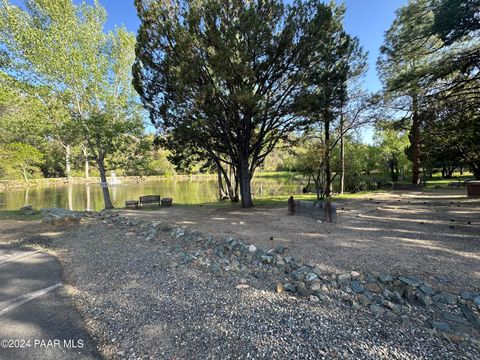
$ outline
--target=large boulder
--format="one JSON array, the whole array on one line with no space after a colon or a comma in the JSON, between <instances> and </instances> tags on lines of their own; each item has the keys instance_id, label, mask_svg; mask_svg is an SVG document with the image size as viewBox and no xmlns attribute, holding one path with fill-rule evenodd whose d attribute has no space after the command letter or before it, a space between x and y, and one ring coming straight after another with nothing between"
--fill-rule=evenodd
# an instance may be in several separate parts
<instances>
[{"instance_id":1,"label":"large boulder","mask_svg":"<svg viewBox=\"0 0 480 360\"><path fill-rule=\"evenodd\" d=\"M32 205L28 204L23 206L22 206L19 210L22 215L31 215L35 214L35 212Z\"/></svg>"},{"instance_id":2,"label":"large boulder","mask_svg":"<svg viewBox=\"0 0 480 360\"><path fill-rule=\"evenodd\" d=\"M77 212L65 209L59 208L42 208L41 211L43 215L43 223L54 225L62 225L79 224L81 220L81 215Z\"/></svg>"}]
</instances>

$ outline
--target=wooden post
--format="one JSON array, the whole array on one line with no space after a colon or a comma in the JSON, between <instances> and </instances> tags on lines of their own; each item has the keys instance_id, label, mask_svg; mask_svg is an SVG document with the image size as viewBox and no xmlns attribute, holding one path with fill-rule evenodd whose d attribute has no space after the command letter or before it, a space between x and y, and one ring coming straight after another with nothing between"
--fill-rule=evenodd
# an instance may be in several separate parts
<instances>
[{"instance_id":1,"label":"wooden post","mask_svg":"<svg viewBox=\"0 0 480 360\"><path fill-rule=\"evenodd\" d=\"M291 197L288 200L288 215L294 215L295 213L295 204L293 196L289 196Z\"/></svg>"}]
</instances>

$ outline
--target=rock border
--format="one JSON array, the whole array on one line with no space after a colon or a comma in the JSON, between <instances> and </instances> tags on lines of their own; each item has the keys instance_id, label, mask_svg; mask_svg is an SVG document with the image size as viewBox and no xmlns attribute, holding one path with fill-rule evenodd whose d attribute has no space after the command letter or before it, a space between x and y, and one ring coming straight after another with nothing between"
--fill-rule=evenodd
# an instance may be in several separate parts
<instances>
[{"instance_id":1,"label":"rock border","mask_svg":"<svg viewBox=\"0 0 480 360\"><path fill-rule=\"evenodd\" d=\"M368 311L375 316L381 316L387 313L403 317L412 312L412 308L419 307L427 310L428 315L425 324L436 331L449 335L456 333L464 334L466 328L480 330L480 293L465 290L455 294L438 290L417 277L409 275L395 275L380 273L366 273L353 271L340 274L326 273L314 265L297 262L294 257L285 254L287 250L282 244L268 250L259 248L255 245L230 237L218 239L211 235L205 236L197 231L187 231L185 227L171 226L164 223L123 216L117 213L105 212L83 212L82 217L95 218L113 224L120 224L131 227L149 242L161 241L161 237L167 235L179 241L170 250L177 255L178 262L172 262L172 266L186 266L193 263L206 267L215 275L227 273L250 274L259 279L268 279L271 283L271 290L280 293L286 293L314 303L330 302L334 300L339 300L358 310ZM245 279L241 279L240 288L247 288Z\"/></svg>"}]
</instances>

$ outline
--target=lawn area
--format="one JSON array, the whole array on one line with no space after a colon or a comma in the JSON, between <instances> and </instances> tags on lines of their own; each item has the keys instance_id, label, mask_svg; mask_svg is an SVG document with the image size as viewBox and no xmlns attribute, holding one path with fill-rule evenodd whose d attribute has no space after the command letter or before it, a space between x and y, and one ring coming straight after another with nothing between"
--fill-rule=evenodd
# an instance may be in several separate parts
<instances>
[{"instance_id":1,"label":"lawn area","mask_svg":"<svg viewBox=\"0 0 480 360\"><path fill-rule=\"evenodd\" d=\"M438 186L444 187L448 186L448 184L456 182L461 182L463 183L465 181L474 180L474 178L473 174L466 172L465 171L463 175L458 172L455 172L452 178L442 178L441 173L435 173L431 179L427 179L426 184L426 188L434 188Z\"/></svg>"},{"instance_id":2,"label":"lawn area","mask_svg":"<svg viewBox=\"0 0 480 360\"><path fill-rule=\"evenodd\" d=\"M19 210L0 210L0 220L14 220L25 221L36 220L41 219L41 212L39 211L34 211L34 212L30 214L26 214Z\"/></svg>"}]
</instances>

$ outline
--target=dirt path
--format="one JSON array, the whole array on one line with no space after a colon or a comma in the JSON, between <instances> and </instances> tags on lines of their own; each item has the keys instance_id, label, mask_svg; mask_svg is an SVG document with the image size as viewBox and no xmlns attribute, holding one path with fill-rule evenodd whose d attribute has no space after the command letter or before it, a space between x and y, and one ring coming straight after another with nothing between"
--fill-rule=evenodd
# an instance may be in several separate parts
<instances>
[{"instance_id":1,"label":"dirt path","mask_svg":"<svg viewBox=\"0 0 480 360\"><path fill-rule=\"evenodd\" d=\"M456 291L464 288L480 290L480 201L467 199L457 190L406 194L380 194L371 198L338 201L338 224L323 223L307 217L286 215L286 206L248 209L199 206L163 208L157 211L141 211L129 210L121 211L124 215L179 225L217 236L232 236L265 247L272 247L281 244L288 248L290 254L302 261L314 264L327 271L342 272L353 270L407 274L419 276L437 286Z\"/></svg>"},{"instance_id":2,"label":"dirt path","mask_svg":"<svg viewBox=\"0 0 480 360\"><path fill-rule=\"evenodd\" d=\"M100 358L93 343L83 327L82 321L68 294L63 282L61 265L55 257L43 251L25 246L20 246L19 241L23 238L39 237L43 230L37 222L27 222L1 219L0 225L0 359L53 359L57 360L68 359L84 360Z\"/></svg>"}]
</instances>

